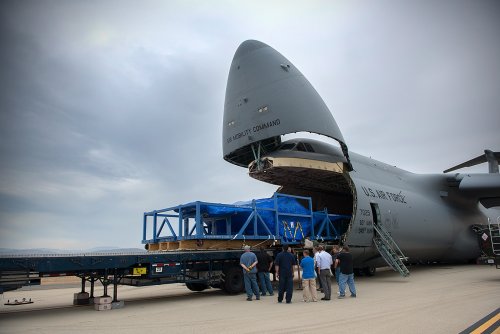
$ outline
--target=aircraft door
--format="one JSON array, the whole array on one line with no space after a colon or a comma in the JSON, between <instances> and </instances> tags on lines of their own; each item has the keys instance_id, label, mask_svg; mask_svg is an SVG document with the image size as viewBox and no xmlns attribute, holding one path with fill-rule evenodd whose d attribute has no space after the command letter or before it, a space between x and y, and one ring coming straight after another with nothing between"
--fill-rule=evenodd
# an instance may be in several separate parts
<instances>
[{"instance_id":1,"label":"aircraft door","mask_svg":"<svg viewBox=\"0 0 500 334\"><path fill-rule=\"evenodd\" d=\"M379 203L370 203L370 205L372 213L373 220L373 224L378 227L381 222L381 217L380 210L378 204Z\"/></svg>"}]
</instances>

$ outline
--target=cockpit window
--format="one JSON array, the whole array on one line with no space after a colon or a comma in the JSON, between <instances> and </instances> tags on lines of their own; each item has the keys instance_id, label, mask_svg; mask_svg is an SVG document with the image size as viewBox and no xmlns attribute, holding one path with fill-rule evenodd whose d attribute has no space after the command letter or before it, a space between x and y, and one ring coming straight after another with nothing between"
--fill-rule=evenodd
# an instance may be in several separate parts
<instances>
[{"instance_id":1,"label":"cockpit window","mask_svg":"<svg viewBox=\"0 0 500 334\"><path fill-rule=\"evenodd\" d=\"M299 142L296 147L296 150L299 151L307 152L306 147L305 148L304 143L300 142Z\"/></svg>"},{"instance_id":2,"label":"cockpit window","mask_svg":"<svg viewBox=\"0 0 500 334\"><path fill-rule=\"evenodd\" d=\"M280 150L289 150L307 152L315 152L311 144L307 143L299 142L297 143L285 143L280 146Z\"/></svg>"},{"instance_id":3,"label":"cockpit window","mask_svg":"<svg viewBox=\"0 0 500 334\"><path fill-rule=\"evenodd\" d=\"M312 146L308 143L304 143L304 145L307 151L310 152L315 152Z\"/></svg>"},{"instance_id":4,"label":"cockpit window","mask_svg":"<svg viewBox=\"0 0 500 334\"><path fill-rule=\"evenodd\" d=\"M287 143L282 145L281 144L280 150L292 150L295 146L295 144L293 143Z\"/></svg>"}]
</instances>

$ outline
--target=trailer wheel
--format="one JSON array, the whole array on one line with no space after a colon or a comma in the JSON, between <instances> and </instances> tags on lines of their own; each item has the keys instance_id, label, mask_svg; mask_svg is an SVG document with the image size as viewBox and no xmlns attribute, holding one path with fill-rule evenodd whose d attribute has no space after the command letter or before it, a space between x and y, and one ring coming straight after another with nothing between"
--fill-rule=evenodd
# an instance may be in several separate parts
<instances>
[{"instance_id":1,"label":"trailer wheel","mask_svg":"<svg viewBox=\"0 0 500 334\"><path fill-rule=\"evenodd\" d=\"M208 288L208 285L203 283L186 283L186 286L189 290L198 292L201 291L202 291Z\"/></svg>"},{"instance_id":2,"label":"trailer wheel","mask_svg":"<svg viewBox=\"0 0 500 334\"><path fill-rule=\"evenodd\" d=\"M364 276L370 276L368 277L374 276L376 271L376 267L366 267L362 269Z\"/></svg>"},{"instance_id":3,"label":"trailer wheel","mask_svg":"<svg viewBox=\"0 0 500 334\"><path fill-rule=\"evenodd\" d=\"M235 294L239 293L244 290L243 273L241 267L235 266L231 266L225 273L225 278L223 283L223 287L225 291L229 294Z\"/></svg>"}]
</instances>

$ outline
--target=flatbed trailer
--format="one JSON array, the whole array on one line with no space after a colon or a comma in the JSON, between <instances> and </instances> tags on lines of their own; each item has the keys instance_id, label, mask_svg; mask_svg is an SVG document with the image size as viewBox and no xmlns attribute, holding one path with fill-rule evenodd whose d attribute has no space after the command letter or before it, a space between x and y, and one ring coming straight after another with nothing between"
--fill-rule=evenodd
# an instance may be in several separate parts
<instances>
[{"instance_id":1,"label":"flatbed trailer","mask_svg":"<svg viewBox=\"0 0 500 334\"><path fill-rule=\"evenodd\" d=\"M96 253L61 255L0 255L0 292L17 289L23 286L40 284L40 277L47 277L73 275L82 279L82 288L81 293L85 293L86 282L90 282L90 291L89 298L94 298L94 285L98 280L104 287L104 296L108 296L108 285L114 285L113 298L114 302L118 301L117 292L117 285L139 286L176 283L185 283L188 289L195 291L201 291L210 287L219 288L231 294L238 293L243 290L242 270L238 263L243 250L206 250L202 251L180 251L136 253L123 254L117 253Z\"/></svg>"}]
</instances>

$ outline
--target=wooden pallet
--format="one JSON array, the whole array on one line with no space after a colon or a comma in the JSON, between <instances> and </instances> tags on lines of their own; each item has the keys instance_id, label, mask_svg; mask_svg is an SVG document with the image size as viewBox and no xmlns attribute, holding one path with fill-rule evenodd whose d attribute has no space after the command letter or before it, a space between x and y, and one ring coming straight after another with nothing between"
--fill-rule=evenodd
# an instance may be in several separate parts
<instances>
[{"instance_id":1,"label":"wooden pallet","mask_svg":"<svg viewBox=\"0 0 500 334\"><path fill-rule=\"evenodd\" d=\"M243 246L248 245L252 247L269 247L273 242L273 240L245 240L247 241L239 240L184 240L176 242L159 242L161 243L148 244L148 251L162 251L185 250L212 250L243 249Z\"/></svg>"}]
</instances>

